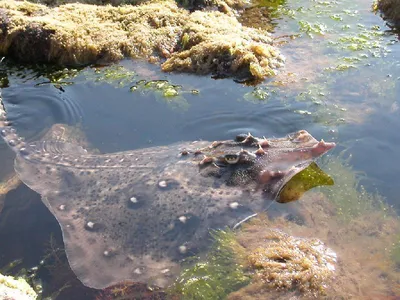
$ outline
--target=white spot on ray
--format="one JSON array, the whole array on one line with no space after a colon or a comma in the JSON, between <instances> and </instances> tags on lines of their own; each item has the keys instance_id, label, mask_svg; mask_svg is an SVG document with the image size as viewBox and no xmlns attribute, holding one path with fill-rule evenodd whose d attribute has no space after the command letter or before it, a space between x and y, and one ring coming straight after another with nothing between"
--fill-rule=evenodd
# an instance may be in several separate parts
<instances>
[{"instance_id":1,"label":"white spot on ray","mask_svg":"<svg viewBox=\"0 0 400 300\"><path fill-rule=\"evenodd\" d=\"M237 202L233 202L229 204L229 207L234 210L238 208L239 207L239 203Z\"/></svg>"},{"instance_id":2,"label":"white spot on ray","mask_svg":"<svg viewBox=\"0 0 400 300\"><path fill-rule=\"evenodd\" d=\"M93 222L89 221L90 222L86 222L88 223L86 224L88 228L93 229L95 224Z\"/></svg>"},{"instance_id":3,"label":"white spot on ray","mask_svg":"<svg viewBox=\"0 0 400 300\"><path fill-rule=\"evenodd\" d=\"M181 254L185 254L187 251L187 247L184 245L180 245L178 249Z\"/></svg>"}]
</instances>

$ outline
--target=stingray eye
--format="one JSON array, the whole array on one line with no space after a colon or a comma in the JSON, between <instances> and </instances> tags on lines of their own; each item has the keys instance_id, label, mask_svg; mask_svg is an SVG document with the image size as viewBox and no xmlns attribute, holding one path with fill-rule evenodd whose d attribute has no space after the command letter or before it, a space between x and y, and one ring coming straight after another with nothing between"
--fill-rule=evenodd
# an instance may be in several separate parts
<instances>
[{"instance_id":1,"label":"stingray eye","mask_svg":"<svg viewBox=\"0 0 400 300\"><path fill-rule=\"evenodd\" d=\"M226 162L226 163L231 164L236 164L239 160L239 155L235 154L227 154L227 156L226 154L224 158Z\"/></svg>"}]
</instances>

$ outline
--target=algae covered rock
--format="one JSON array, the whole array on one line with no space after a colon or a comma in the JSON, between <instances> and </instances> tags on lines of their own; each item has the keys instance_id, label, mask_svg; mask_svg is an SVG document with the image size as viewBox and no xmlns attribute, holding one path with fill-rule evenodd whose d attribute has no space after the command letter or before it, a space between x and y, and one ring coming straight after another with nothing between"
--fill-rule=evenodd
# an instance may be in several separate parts
<instances>
[{"instance_id":1,"label":"algae covered rock","mask_svg":"<svg viewBox=\"0 0 400 300\"><path fill-rule=\"evenodd\" d=\"M22 62L49 63L74 66L115 61L126 57L147 59L152 62L161 63L163 71L180 71L201 74L213 74L217 76L231 76L259 80L273 74L275 69L281 65L283 60L278 51L272 44L272 40L268 32L242 25L232 14L228 15L215 11L196 11L192 13L186 9L178 7L177 3L168 0L147 2L136 6L127 5L115 7L73 3L51 8L44 5L18 1L0 0L0 54L9 56Z\"/></svg>"},{"instance_id":2,"label":"algae covered rock","mask_svg":"<svg viewBox=\"0 0 400 300\"><path fill-rule=\"evenodd\" d=\"M126 6L118 7L89 5L74 3L52 8L37 4L15 1L0 1L1 15L2 16L0 25L3 30L0 52L22 61L45 62L67 65L81 65L103 61L113 61L121 59L126 56L131 57L149 57L155 52L163 53L175 47L174 37L179 34L180 27L187 17L187 11L177 8L175 3L167 1L161 5L156 2L138 6ZM40 53L33 47L28 47L25 51L31 50L31 54L16 52L23 45L31 44L34 46L40 43L40 51L46 54ZM31 33L33 26L35 33Z\"/></svg>"},{"instance_id":3,"label":"algae covered rock","mask_svg":"<svg viewBox=\"0 0 400 300\"><path fill-rule=\"evenodd\" d=\"M20 278L15 278L11 276L5 276L0 273L0 299L13 300L29 300L36 299L37 295L35 291L29 285L24 279Z\"/></svg>"},{"instance_id":4,"label":"algae covered rock","mask_svg":"<svg viewBox=\"0 0 400 300\"><path fill-rule=\"evenodd\" d=\"M178 71L191 72L199 74L208 74L210 72L219 76L228 76L232 74L238 77L248 77L259 79L272 75L274 71L282 64L283 59L277 50L273 47L271 38L261 30L243 26L234 18L219 12L206 13L198 11L191 14L190 21L184 26L180 43L182 50L171 54L167 61L163 63L162 68L165 71Z\"/></svg>"}]
</instances>

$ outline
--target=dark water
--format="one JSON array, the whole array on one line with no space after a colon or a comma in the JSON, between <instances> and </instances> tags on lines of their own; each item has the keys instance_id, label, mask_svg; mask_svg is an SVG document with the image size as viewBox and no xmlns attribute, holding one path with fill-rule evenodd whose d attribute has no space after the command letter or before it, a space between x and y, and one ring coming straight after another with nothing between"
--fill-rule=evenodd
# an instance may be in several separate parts
<instances>
[{"instance_id":1,"label":"dark water","mask_svg":"<svg viewBox=\"0 0 400 300\"><path fill-rule=\"evenodd\" d=\"M21 134L29 140L35 140L43 136L53 123L63 123L77 126L82 130L92 146L104 153L141 148L190 140L214 140L229 139L237 134L250 132L256 136L279 137L300 129L305 129L318 138L337 142L338 146L331 155L336 155L344 149L354 169L363 172L362 182L368 191L377 192L385 197L387 202L400 211L400 171L400 47L396 35L390 32L381 18L368 11L370 3L353 2L348 7L344 1L324 17L308 18L309 23L325 20L332 30L322 37L315 33L312 39L303 31L299 30L298 19L293 19L282 13L277 20L276 35L302 33L301 37L282 47L282 53L288 57L288 62L297 62L296 72L308 78L295 84L277 85L279 78L269 80L257 87L269 92L269 96L262 100L250 95L254 88L241 85L230 79L217 80L191 75L163 74L158 71L158 67L139 62L122 61L121 65L128 70L139 73L123 85L118 85L119 80L98 81L92 79L96 77L90 69L72 79L65 79L61 85L49 83L46 76L35 77L29 69L16 72L13 65L2 66L8 78L8 85L2 89L2 96L11 121ZM40 261L51 234L61 243L60 231L57 222L41 203L38 195L22 186L7 195L5 207L0 217L0 266L23 257L25 266L32 267ZM363 29L378 26L380 35L367 40L366 44L380 42L355 53L332 46L329 42L336 41L345 35L338 29L347 24L352 26L354 35L359 34ZM167 79L170 83L182 86L181 97L165 98L157 91L142 89L131 92L130 87L145 76L140 74L143 69L152 70L152 79ZM0 140L0 176L4 177L12 172L12 154ZM352 63L355 67L344 71L322 71L326 67L338 65L341 58L355 56L368 52L368 57ZM353 19L345 19L349 14L342 8L358 10L357 17ZM331 18L336 13L346 16L338 24ZM313 51L311 56L305 58L299 50ZM294 3L286 6L297 8L300 4ZM199 94L190 93L195 89Z\"/></svg>"}]
</instances>

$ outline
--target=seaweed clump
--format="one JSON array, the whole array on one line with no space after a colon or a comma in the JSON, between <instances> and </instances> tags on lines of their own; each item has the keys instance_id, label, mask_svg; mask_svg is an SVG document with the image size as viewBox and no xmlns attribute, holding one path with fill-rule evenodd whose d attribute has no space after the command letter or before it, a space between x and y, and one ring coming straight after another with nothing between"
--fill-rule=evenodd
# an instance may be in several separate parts
<instances>
[{"instance_id":1,"label":"seaweed clump","mask_svg":"<svg viewBox=\"0 0 400 300\"><path fill-rule=\"evenodd\" d=\"M273 47L270 34L258 29L242 26L234 16L215 11L196 11L191 14L189 10L178 7L174 1L154 1L135 6L128 5L115 7L111 6L99 6L75 3L67 4L52 8L43 5L26 2L0 0L0 7L0 53L14 58L22 62L53 63L61 65L76 66L94 63L103 63L120 60L125 57L143 58L155 63L162 63L162 70L169 71L192 72L198 74L213 74L217 76L230 76L254 80L259 80L274 74L274 70L282 64L283 60L277 49Z\"/></svg>"},{"instance_id":2,"label":"seaweed clump","mask_svg":"<svg viewBox=\"0 0 400 300\"><path fill-rule=\"evenodd\" d=\"M327 247L318 239L311 239L297 238L289 235L279 230L270 229L263 237L264 241L263 245L255 249L248 257L250 265L257 269L256 278L260 280L268 286L277 289L297 289L303 293L312 293L316 295L323 293L328 281L334 274L336 259L336 253Z\"/></svg>"}]
</instances>

